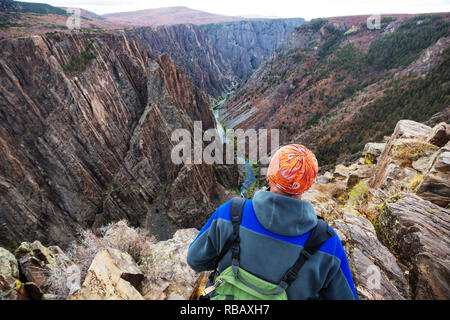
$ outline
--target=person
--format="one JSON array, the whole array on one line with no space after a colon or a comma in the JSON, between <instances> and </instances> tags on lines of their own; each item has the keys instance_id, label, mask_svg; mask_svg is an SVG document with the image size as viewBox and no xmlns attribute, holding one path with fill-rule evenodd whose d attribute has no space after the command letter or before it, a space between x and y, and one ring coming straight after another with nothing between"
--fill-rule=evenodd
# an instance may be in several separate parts
<instances>
[{"instance_id":1,"label":"person","mask_svg":"<svg viewBox=\"0 0 450 320\"><path fill-rule=\"evenodd\" d=\"M240 267L258 277L272 283L279 283L284 274L295 262L302 250L312 230L319 222L311 203L302 199L302 195L311 187L318 173L318 163L313 153L302 145L288 145L279 149L272 158L267 173L270 191L261 190L255 193L253 200L246 200L243 208L239 234L240 238ZM286 290L287 298L292 300L313 299L353 300L357 297L346 254L339 238L331 227L327 227L332 231L333 236L327 239L319 250L304 263L295 280ZM203 227L196 238L190 245L187 256L187 262L192 269L197 272L212 270L216 267L218 256L227 240L233 232L232 224L230 220L230 200L218 208ZM231 265L231 253L227 253L218 263L219 274Z\"/></svg>"}]
</instances>

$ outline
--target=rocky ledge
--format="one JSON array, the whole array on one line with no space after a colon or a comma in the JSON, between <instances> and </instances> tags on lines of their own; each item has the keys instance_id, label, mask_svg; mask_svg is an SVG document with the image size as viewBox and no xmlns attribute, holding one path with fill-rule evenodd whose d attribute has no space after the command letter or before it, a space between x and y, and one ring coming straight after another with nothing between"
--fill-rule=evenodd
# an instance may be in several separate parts
<instances>
[{"instance_id":1,"label":"rocky ledge","mask_svg":"<svg viewBox=\"0 0 450 320\"><path fill-rule=\"evenodd\" d=\"M58 246L45 247L38 241L31 243L24 241L14 254L0 247L0 299L29 300L51 300L60 299L83 300L137 300L188 299L198 275L190 269L185 260L189 244L194 240L198 232L196 229L185 229L177 231L172 239L158 242L142 230L129 227L124 220L103 228L99 237L87 230L80 235L80 241L75 242L65 253Z\"/></svg>"},{"instance_id":2,"label":"rocky ledge","mask_svg":"<svg viewBox=\"0 0 450 320\"><path fill-rule=\"evenodd\" d=\"M403 120L398 123L394 133L385 143L368 144L358 162L348 166L339 165L333 170L318 177L315 185L304 195L304 199L312 202L317 214L327 220L339 236L347 253L359 299L439 299L446 300L450 298L449 278L450 234L450 220L448 180L449 125L442 123L433 128L411 121ZM39 241L22 243L13 253L0 248L0 298L8 299L190 299L196 285L205 279L205 274L195 274L186 263L186 255L188 247L198 233L197 229L183 229L176 232L171 240L157 242L153 236L142 230L129 227L124 220L98 230L96 234L91 231L83 231L76 242L64 252L58 246L44 247Z\"/></svg>"}]
</instances>

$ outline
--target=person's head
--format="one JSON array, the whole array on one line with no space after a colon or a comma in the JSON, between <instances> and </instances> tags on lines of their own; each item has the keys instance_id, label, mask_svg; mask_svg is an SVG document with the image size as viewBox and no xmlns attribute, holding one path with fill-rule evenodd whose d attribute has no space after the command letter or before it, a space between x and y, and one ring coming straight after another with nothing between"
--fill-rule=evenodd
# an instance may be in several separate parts
<instances>
[{"instance_id":1,"label":"person's head","mask_svg":"<svg viewBox=\"0 0 450 320\"><path fill-rule=\"evenodd\" d=\"M267 173L267 178L270 185L270 191L281 195L298 198L311 187L318 173L318 163L314 154L304 146L296 144L292 144L281 147L274 155L271 160Z\"/></svg>"}]
</instances>

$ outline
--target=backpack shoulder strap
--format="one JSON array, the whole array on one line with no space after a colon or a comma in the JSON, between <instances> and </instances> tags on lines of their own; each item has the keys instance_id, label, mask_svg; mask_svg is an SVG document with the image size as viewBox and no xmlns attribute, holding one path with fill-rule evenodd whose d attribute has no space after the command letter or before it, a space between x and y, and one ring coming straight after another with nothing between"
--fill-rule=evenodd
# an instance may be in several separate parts
<instances>
[{"instance_id":1,"label":"backpack shoulder strap","mask_svg":"<svg viewBox=\"0 0 450 320\"><path fill-rule=\"evenodd\" d=\"M231 200L230 207L230 215L233 228L233 232L231 236L227 239L220 253L216 260L216 269L219 262L227 253L231 248L232 252L232 259L237 259L239 262L239 245L240 241L239 236L239 231L242 215L243 207L245 203L245 199L236 197Z\"/></svg>"},{"instance_id":2,"label":"backpack shoulder strap","mask_svg":"<svg viewBox=\"0 0 450 320\"><path fill-rule=\"evenodd\" d=\"M291 268L287 270L282 279L282 282L285 282L289 286L294 282L297 277L298 273L306 261L321 248L324 243L330 238L334 236L334 234L329 228L327 223L323 220L319 219L317 225L311 231L310 235L305 243L304 248L301 252L298 258L294 264Z\"/></svg>"}]
</instances>

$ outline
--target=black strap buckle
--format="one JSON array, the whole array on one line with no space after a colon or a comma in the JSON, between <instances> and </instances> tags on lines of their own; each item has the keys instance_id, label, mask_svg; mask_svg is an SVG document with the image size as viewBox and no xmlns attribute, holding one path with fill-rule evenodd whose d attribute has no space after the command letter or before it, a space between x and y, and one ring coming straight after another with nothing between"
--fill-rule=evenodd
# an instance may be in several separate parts
<instances>
[{"instance_id":1,"label":"black strap buckle","mask_svg":"<svg viewBox=\"0 0 450 320\"><path fill-rule=\"evenodd\" d=\"M296 280L298 273L298 272L294 270L293 271L291 267L285 274L283 277L282 281L286 282L289 285L294 281Z\"/></svg>"}]
</instances>

